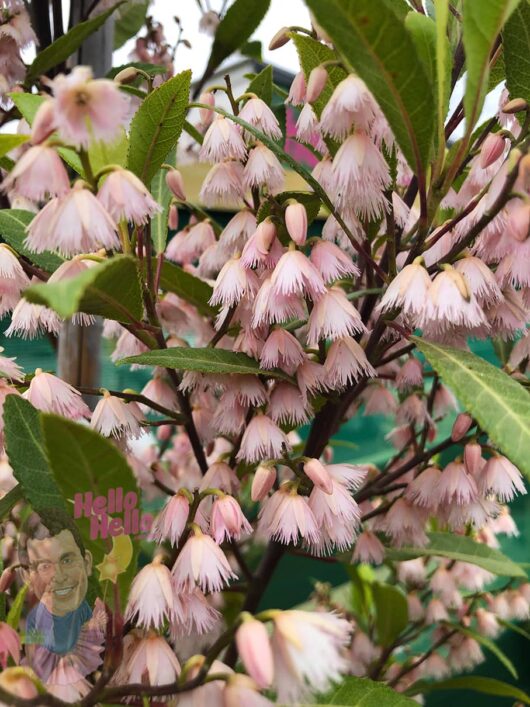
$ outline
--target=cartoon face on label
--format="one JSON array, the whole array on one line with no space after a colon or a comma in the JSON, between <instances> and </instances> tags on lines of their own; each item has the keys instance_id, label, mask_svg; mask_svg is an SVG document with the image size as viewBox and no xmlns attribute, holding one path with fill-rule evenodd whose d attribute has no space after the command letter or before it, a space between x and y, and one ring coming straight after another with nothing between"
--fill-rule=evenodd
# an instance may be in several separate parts
<instances>
[{"instance_id":1,"label":"cartoon face on label","mask_svg":"<svg viewBox=\"0 0 530 707\"><path fill-rule=\"evenodd\" d=\"M92 571L92 557L89 551L85 551L83 555L71 531L67 529L63 529L56 535L39 539L28 539L27 548L29 563L29 583L36 596L52 615L60 617L78 609L86 596L88 585L88 578Z\"/></svg>"}]
</instances>

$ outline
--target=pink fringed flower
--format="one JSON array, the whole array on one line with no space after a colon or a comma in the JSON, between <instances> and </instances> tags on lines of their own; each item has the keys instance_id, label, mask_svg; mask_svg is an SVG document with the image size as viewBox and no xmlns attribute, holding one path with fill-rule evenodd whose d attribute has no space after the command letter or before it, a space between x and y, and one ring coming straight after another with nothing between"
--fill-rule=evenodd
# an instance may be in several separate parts
<instances>
[{"instance_id":1,"label":"pink fringed flower","mask_svg":"<svg viewBox=\"0 0 530 707\"><path fill-rule=\"evenodd\" d=\"M247 188L266 186L270 192L274 193L282 188L284 181L284 171L282 166L278 159L270 149L258 142L249 152L248 159L244 169L244 183Z\"/></svg>"},{"instance_id":2,"label":"pink fringed flower","mask_svg":"<svg viewBox=\"0 0 530 707\"><path fill-rule=\"evenodd\" d=\"M434 466L430 466L419 474L416 478L409 483L406 490L405 495L407 499L418 506L432 509L437 507L438 503L438 494L437 490L441 475L441 470Z\"/></svg>"},{"instance_id":3,"label":"pink fringed flower","mask_svg":"<svg viewBox=\"0 0 530 707\"><path fill-rule=\"evenodd\" d=\"M286 295L301 294L315 300L325 294L326 290L322 277L316 268L304 254L296 250L289 250L281 257L274 270L271 280L274 292L280 295Z\"/></svg>"},{"instance_id":4,"label":"pink fringed flower","mask_svg":"<svg viewBox=\"0 0 530 707\"><path fill-rule=\"evenodd\" d=\"M400 307L405 315L416 316L421 312L425 305L431 281L428 273L419 260L418 261L404 267L391 282L384 294L378 307L381 311L385 312Z\"/></svg>"},{"instance_id":5,"label":"pink fringed flower","mask_svg":"<svg viewBox=\"0 0 530 707\"><path fill-rule=\"evenodd\" d=\"M155 520L152 527L151 534L151 538L160 544L165 540L169 541L171 545L177 545L188 521L190 505L187 494L183 492L179 492L170 498Z\"/></svg>"},{"instance_id":6,"label":"pink fringed flower","mask_svg":"<svg viewBox=\"0 0 530 707\"><path fill-rule=\"evenodd\" d=\"M202 533L198 526L194 526L194 531L183 547L172 569L172 574L175 586L178 591L198 585L203 591L220 591L231 579L236 577L229 564L223 552L211 537Z\"/></svg>"},{"instance_id":7,"label":"pink fringed flower","mask_svg":"<svg viewBox=\"0 0 530 707\"><path fill-rule=\"evenodd\" d=\"M363 130L367 129L375 117L377 107L373 98L363 81L353 74L351 74L336 86L330 99L322 112L321 121L322 131L341 141L348 134L354 122Z\"/></svg>"},{"instance_id":8,"label":"pink fringed flower","mask_svg":"<svg viewBox=\"0 0 530 707\"><path fill-rule=\"evenodd\" d=\"M263 367L268 369L276 367L283 369L288 373L292 374L296 369L305 360L305 354L298 340L290 333L284 329L280 328L276 328L271 333L267 339L261 351L260 362Z\"/></svg>"},{"instance_id":9,"label":"pink fringed flower","mask_svg":"<svg viewBox=\"0 0 530 707\"><path fill-rule=\"evenodd\" d=\"M436 495L441 503L462 505L470 503L476 500L478 492L477 486L474 478L469 475L464 464L460 462L456 461L448 464L444 469L438 481L436 489Z\"/></svg>"},{"instance_id":10,"label":"pink fringed flower","mask_svg":"<svg viewBox=\"0 0 530 707\"><path fill-rule=\"evenodd\" d=\"M91 426L105 436L108 437L112 436L118 438L124 437L131 438L139 438L142 433L141 423L144 421L143 415L137 403L133 401L127 402L105 391L104 395L98 402L91 416Z\"/></svg>"},{"instance_id":11,"label":"pink fringed flower","mask_svg":"<svg viewBox=\"0 0 530 707\"><path fill-rule=\"evenodd\" d=\"M218 276L215 284L213 293L209 301L213 306L221 304L226 307L232 306L238 303L244 295L255 293L257 289L257 280L254 273L244 268L240 257L232 258L226 262Z\"/></svg>"},{"instance_id":12,"label":"pink fringed flower","mask_svg":"<svg viewBox=\"0 0 530 707\"><path fill-rule=\"evenodd\" d=\"M54 413L70 419L89 418L91 414L90 410L83 400L79 392L69 384L57 377L40 369L36 369L28 389L23 393L23 397L38 409L44 412Z\"/></svg>"},{"instance_id":13,"label":"pink fringed flower","mask_svg":"<svg viewBox=\"0 0 530 707\"><path fill-rule=\"evenodd\" d=\"M275 385L270 397L270 401L268 411L274 422L282 424L289 424L293 426L307 423L313 411L311 406L301 393L298 387L289 383L281 381Z\"/></svg>"},{"instance_id":14,"label":"pink fringed flower","mask_svg":"<svg viewBox=\"0 0 530 707\"><path fill-rule=\"evenodd\" d=\"M10 656L17 666L20 661L20 647L21 649L20 639L18 633L5 622L0 622L0 664L5 671L8 659Z\"/></svg>"},{"instance_id":15,"label":"pink fringed flower","mask_svg":"<svg viewBox=\"0 0 530 707\"><path fill-rule=\"evenodd\" d=\"M23 369L15 362L15 357L11 358L0 355L0 372L0 376L12 379L10 380L20 381L24 380L25 375ZM4 351L3 347L0 347L0 354Z\"/></svg>"},{"instance_id":16,"label":"pink fringed flower","mask_svg":"<svg viewBox=\"0 0 530 707\"><path fill-rule=\"evenodd\" d=\"M285 435L282 431L269 417L263 414L257 414L250 422L245 430L242 440L240 450L237 456L238 460L245 460L249 462L255 462L282 457L285 449L291 448Z\"/></svg>"},{"instance_id":17,"label":"pink fringed flower","mask_svg":"<svg viewBox=\"0 0 530 707\"><path fill-rule=\"evenodd\" d=\"M175 609L170 624L170 633L172 641L176 641L184 636L200 635L208 633L218 624L221 618L221 614L210 604L202 592L196 587L191 590L180 591L174 595Z\"/></svg>"},{"instance_id":18,"label":"pink fringed flower","mask_svg":"<svg viewBox=\"0 0 530 707\"><path fill-rule=\"evenodd\" d=\"M108 249L118 249L120 244L116 232L116 223L92 193L87 189L82 181L78 181L70 192L60 198L52 199L35 217L28 226L25 244L29 250L39 253L47 250L56 251L67 257L75 254L92 252L101 247Z\"/></svg>"},{"instance_id":19,"label":"pink fringed flower","mask_svg":"<svg viewBox=\"0 0 530 707\"><path fill-rule=\"evenodd\" d=\"M32 339L37 337L46 332L54 334L58 334L61 327L61 319L54 311L43 306L30 303L24 298L20 298L14 308L11 317L11 323L4 333L9 337L15 335L25 339ZM39 283L40 281L36 277L31 280L31 284Z\"/></svg>"},{"instance_id":20,"label":"pink fringed flower","mask_svg":"<svg viewBox=\"0 0 530 707\"><path fill-rule=\"evenodd\" d=\"M274 266L279 258L275 258L274 247L276 243L276 227L270 219L266 218L259 224L254 232L245 244L241 256L242 264L247 268L255 267L258 265L264 265L268 267ZM271 255L274 259L274 263L270 263Z\"/></svg>"},{"instance_id":21,"label":"pink fringed flower","mask_svg":"<svg viewBox=\"0 0 530 707\"><path fill-rule=\"evenodd\" d=\"M161 207L154 199L141 180L128 170L124 169L116 169L108 175L99 190L97 198L116 223L123 219L138 225L145 225L154 214L161 211Z\"/></svg>"},{"instance_id":22,"label":"pink fringed flower","mask_svg":"<svg viewBox=\"0 0 530 707\"><path fill-rule=\"evenodd\" d=\"M305 313L305 308L302 298L298 295L280 295L274 291L273 285L270 277L263 281L253 303L253 309L252 326L259 327L263 324L270 324L283 322L293 319L300 319L304 317Z\"/></svg>"},{"instance_id":23,"label":"pink fringed flower","mask_svg":"<svg viewBox=\"0 0 530 707\"><path fill-rule=\"evenodd\" d=\"M444 271L438 274L430 286L425 308L422 313L420 325L437 328L444 330L455 325L472 328L486 324L486 318L473 294L461 274L450 266L446 265Z\"/></svg>"},{"instance_id":24,"label":"pink fringed flower","mask_svg":"<svg viewBox=\"0 0 530 707\"><path fill-rule=\"evenodd\" d=\"M393 544L399 547L404 545L423 546L428 543L428 538L425 532L425 522L427 518L427 514L403 498L398 498L386 513L382 525L383 529L392 539Z\"/></svg>"},{"instance_id":25,"label":"pink fringed flower","mask_svg":"<svg viewBox=\"0 0 530 707\"><path fill-rule=\"evenodd\" d=\"M228 119L218 115L214 120L206 132L202 146L199 155L201 160L209 162L222 162L229 159L243 160L246 155L246 148L240 132L236 125Z\"/></svg>"},{"instance_id":26,"label":"pink fringed flower","mask_svg":"<svg viewBox=\"0 0 530 707\"><path fill-rule=\"evenodd\" d=\"M378 565L383 562L385 554L385 550L384 546L375 534L371 531L365 530L358 537L356 541L352 559L353 562L363 562Z\"/></svg>"},{"instance_id":27,"label":"pink fringed flower","mask_svg":"<svg viewBox=\"0 0 530 707\"><path fill-rule=\"evenodd\" d=\"M330 283L335 280L349 276L359 274L358 268L349 256L335 244L324 240L318 240L316 244L312 248L310 257L311 261L317 268L326 283Z\"/></svg>"},{"instance_id":28,"label":"pink fringed flower","mask_svg":"<svg viewBox=\"0 0 530 707\"><path fill-rule=\"evenodd\" d=\"M333 389L338 389L343 387L352 381L356 381L363 377L376 377L377 373L371 365L366 357L364 350L353 338L348 336L337 340L332 343L327 353L325 364L326 382Z\"/></svg>"},{"instance_id":29,"label":"pink fringed flower","mask_svg":"<svg viewBox=\"0 0 530 707\"><path fill-rule=\"evenodd\" d=\"M170 571L162 562L161 557L157 557L149 564L143 567L133 580L130 591L126 611L124 617L126 621L134 621L135 625L145 628L153 628L158 629L162 627L165 621L169 620L174 610L173 591Z\"/></svg>"},{"instance_id":30,"label":"pink fringed flower","mask_svg":"<svg viewBox=\"0 0 530 707\"><path fill-rule=\"evenodd\" d=\"M20 298L20 292L29 285L29 278L25 273L16 255L8 245L2 243L0 246L0 317L15 307Z\"/></svg>"},{"instance_id":31,"label":"pink fringed flower","mask_svg":"<svg viewBox=\"0 0 530 707\"><path fill-rule=\"evenodd\" d=\"M245 517L237 501L232 496L224 495L215 500L212 506L210 521L210 532L217 544L221 544L225 540L239 540L242 534L250 534L252 531L252 527Z\"/></svg>"},{"instance_id":32,"label":"pink fringed flower","mask_svg":"<svg viewBox=\"0 0 530 707\"><path fill-rule=\"evenodd\" d=\"M262 99L255 97L247 101L240 112L239 117L246 122L262 131L267 136L277 140L283 136L277 119L272 111Z\"/></svg>"},{"instance_id":33,"label":"pink fringed flower","mask_svg":"<svg viewBox=\"0 0 530 707\"><path fill-rule=\"evenodd\" d=\"M507 458L501 455L494 455L488 459L486 463L481 470L478 479L478 489L482 495L491 494L495 494L499 501L506 502L512 501L517 492L524 495L527 493L521 473Z\"/></svg>"},{"instance_id":34,"label":"pink fringed flower","mask_svg":"<svg viewBox=\"0 0 530 707\"><path fill-rule=\"evenodd\" d=\"M421 362L416 357L410 357L400 369L396 377L396 385L399 391L402 392L412 388L423 386L423 368Z\"/></svg>"},{"instance_id":35,"label":"pink fringed flower","mask_svg":"<svg viewBox=\"0 0 530 707\"><path fill-rule=\"evenodd\" d=\"M358 312L353 305L349 302L345 293L340 287L332 287L321 297L316 301L309 317L309 328L307 336L307 341L310 346L316 346L321 339L338 339L367 331Z\"/></svg>"},{"instance_id":36,"label":"pink fringed flower","mask_svg":"<svg viewBox=\"0 0 530 707\"><path fill-rule=\"evenodd\" d=\"M126 668L129 682L137 684L147 684L151 686L166 685L175 682L180 673L180 664L174 652L163 637L157 635L154 631L150 631L147 636L139 640L128 660ZM169 698L160 698L166 702Z\"/></svg>"},{"instance_id":37,"label":"pink fringed flower","mask_svg":"<svg viewBox=\"0 0 530 707\"><path fill-rule=\"evenodd\" d=\"M16 163L3 183L3 189L7 191L14 190L16 194L34 201L42 201L47 195L56 196L64 196L69 190L70 184L66 170L63 163L54 149L45 145L37 145L27 150Z\"/></svg>"},{"instance_id":38,"label":"pink fringed flower","mask_svg":"<svg viewBox=\"0 0 530 707\"><path fill-rule=\"evenodd\" d=\"M234 161L228 161L213 165L203 181L200 193L200 198L203 203L208 206L213 206L219 204L227 205L230 204L236 205L241 204L245 192L243 182L243 168L240 162Z\"/></svg>"},{"instance_id":39,"label":"pink fringed flower","mask_svg":"<svg viewBox=\"0 0 530 707\"><path fill-rule=\"evenodd\" d=\"M77 66L66 76L61 74L54 79L52 86L55 99L54 112L55 123L60 136L64 141L77 147L86 149L93 140L101 140L108 143L113 141L117 137L129 111L129 102L116 83L106 79L93 79L91 68L84 66Z\"/></svg>"},{"instance_id":40,"label":"pink fringed flower","mask_svg":"<svg viewBox=\"0 0 530 707\"><path fill-rule=\"evenodd\" d=\"M319 541L320 532L315 518L308 504L306 497L300 496L297 492L296 487L288 481L265 502L259 514L259 529L269 538L274 539L284 544L296 543L299 538L309 543L315 543Z\"/></svg>"}]
</instances>

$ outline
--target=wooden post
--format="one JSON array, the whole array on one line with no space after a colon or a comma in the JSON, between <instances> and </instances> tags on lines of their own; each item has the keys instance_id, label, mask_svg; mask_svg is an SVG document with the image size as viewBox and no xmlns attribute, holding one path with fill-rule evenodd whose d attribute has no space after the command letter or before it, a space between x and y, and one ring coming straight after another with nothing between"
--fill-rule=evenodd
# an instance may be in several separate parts
<instances>
[{"instance_id":1,"label":"wooden post","mask_svg":"<svg viewBox=\"0 0 530 707\"><path fill-rule=\"evenodd\" d=\"M93 326L81 326L70 321L64 323L59 336L57 362L59 376L74 386L99 387L101 378L101 339L102 323L99 319ZM68 63L70 67L85 64L91 66L95 77L103 77L112 66L114 23L112 17L107 20L102 28L88 38ZM86 13L92 4L92 0L72 0L71 10L72 26L86 18ZM86 402L93 408L97 400L92 396L86 396Z\"/></svg>"}]
</instances>

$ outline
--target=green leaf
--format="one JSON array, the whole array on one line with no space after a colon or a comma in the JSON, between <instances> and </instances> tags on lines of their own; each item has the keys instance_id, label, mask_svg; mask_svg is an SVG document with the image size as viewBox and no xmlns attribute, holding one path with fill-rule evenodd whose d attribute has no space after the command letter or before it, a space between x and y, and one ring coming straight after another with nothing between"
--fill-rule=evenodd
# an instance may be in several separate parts
<instances>
[{"instance_id":1,"label":"green leaf","mask_svg":"<svg viewBox=\"0 0 530 707\"><path fill-rule=\"evenodd\" d=\"M95 17L84 22L79 23L64 35L38 53L32 64L29 66L26 77L26 81L32 81L48 71L52 68L68 59L81 45L86 39L100 28L121 3L119 2L106 11Z\"/></svg>"},{"instance_id":2,"label":"green leaf","mask_svg":"<svg viewBox=\"0 0 530 707\"><path fill-rule=\"evenodd\" d=\"M414 342L443 380L453 391L467 411L487 433L493 442L524 473L530 478L530 426L527 422L530 418L530 397L523 387L501 370L471 353L413 337Z\"/></svg>"},{"instance_id":3,"label":"green leaf","mask_svg":"<svg viewBox=\"0 0 530 707\"><path fill-rule=\"evenodd\" d=\"M317 218L321 206L321 202L318 196L311 192L286 191L275 195L274 199L282 204L290 199L294 199L305 206L308 220L308 225ZM270 201L263 201L257 215L258 224L270 215L272 209Z\"/></svg>"},{"instance_id":4,"label":"green leaf","mask_svg":"<svg viewBox=\"0 0 530 707\"><path fill-rule=\"evenodd\" d=\"M18 592L11 606L6 619L7 624L17 631L19 628L23 609L26 596L29 589L29 584L24 584Z\"/></svg>"},{"instance_id":5,"label":"green leaf","mask_svg":"<svg viewBox=\"0 0 530 707\"><path fill-rule=\"evenodd\" d=\"M435 682L420 681L415 683L407 690L407 694L414 695L427 693L440 690L471 690L482 693L502 697L509 697L525 704L530 705L530 697L524 692L515 686L493 678L480 676L469 675L469 676L456 677L441 681Z\"/></svg>"},{"instance_id":6,"label":"green leaf","mask_svg":"<svg viewBox=\"0 0 530 707\"><path fill-rule=\"evenodd\" d=\"M86 270L73 278L58 282L34 285L23 292L27 300L36 304L42 304L54 310L63 318L68 318L78 311L124 322L128 322L141 319L143 314L141 291L136 261L131 256L116 256Z\"/></svg>"},{"instance_id":7,"label":"green leaf","mask_svg":"<svg viewBox=\"0 0 530 707\"><path fill-rule=\"evenodd\" d=\"M506 76L506 84L511 98L522 98L530 104L530 3L526 0L518 5L513 14L506 24L503 33L503 40L504 60Z\"/></svg>"},{"instance_id":8,"label":"green leaf","mask_svg":"<svg viewBox=\"0 0 530 707\"><path fill-rule=\"evenodd\" d=\"M145 23L149 2L148 0L144 0L140 3L130 1L124 6L120 10L114 24L114 50L119 49L126 41L135 36L142 28Z\"/></svg>"},{"instance_id":9,"label":"green leaf","mask_svg":"<svg viewBox=\"0 0 530 707\"><path fill-rule=\"evenodd\" d=\"M166 67L160 65L143 62L129 62L116 67L111 68L106 74L106 78L113 79L120 72L127 68L136 68L154 77L161 74L165 74L167 71Z\"/></svg>"},{"instance_id":10,"label":"green leaf","mask_svg":"<svg viewBox=\"0 0 530 707\"><path fill-rule=\"evenodd\" d=\"M469 628L466 628L458 624L447 623L446 625L456 630L466 636L475 640L495 655L495 656L504 666L512 676L516 679L518 678L518 674L512 662L504 653L493 640Z\"/></svg>"},{"instance_id":11,"label":"green leaf","mask_svg":"<svg viewBox=\"0 0 530 707\"><path fill-rule=\"evenodd\" d=\"M142 354L121 359L118 364L137 364L160 366L182 370L198 371L204 373L265 375L290 380L283 372L264 370L260 368L259 362L243 353L211 348L200 348L172 347L167 349L149 351Z\"/></svg>"},{"instance_id":12,"label":"green leaf","mask_svg":"<svg viewBox=\"0 0 530 707\"><path fill-rule=\"evenodd\" d=\"M167 171L161 168L154 177L151 184L151 192L155 200L159 203L162 208L161 212L155 214L151 221L151 237L156 254L160 254L164 252L168 235L168 224L169 210L172 194L166 183L166 177ZM173 149L165 159L165 163L175 166L176 160L176 154Z\"/></svg>"},{"instance_id":13,"label":"green leaf","mask_svg":"<svg viewBox=\"0 0 530 707\"><path fill-rule=\"evenodd\" d=\"M0 134L0 157L4 156L12 150L17 147L24 143L29 139L29 135L13 134Z\"/></svg>"},{"instance_id":14,"label":"green leaf","mask_svg":"<svg viewBox=\"0 0 530 707\"><path fill-rule=\"evenodd\" d=\"M92 170L96 174L106 166L111 164L115 164L123 167L127 164L128 142L125 130L121 129L119 137L114 142L110 144L100 141L92 141L88 150L88 154Z\"/></svg>"},{"instance_id":15,"label":"green leaf","mask_svg":"<svg viewBox=\"0 0 530 707\"><path fill-rule=\"evenodd\" d=\"M88 427L55 415L42 414L42 426L50 465L57 483L71 510L76 493L92 493L93 497L100 496L107 496L109 490L122 488L124 493L133 492L139 497L137 485L133 474L125 459L115 445ZM96 564L100 562L107 551L106 543L101 537L93 541L90 537L90 520L86 518L74 519L79 526L88 549L92 552ZM119 584L122 591L122 601L126 600L126 592L136 572L136 554L126 571L119 576Z\"/></svg>"},{"instance_id":16,"label":"green leaf","mask_svg":"<svg viewBox=\"0 0 530 707\"><path fill-rule=\"evenodd\" d=\"M253 40L244 43L240 48L240 53L260 63L264 62L263 61L262 52L262 43L257 40Z\"/></svg>"},{"instance_id":17,"label":"green leaf","mask_svg":"<svg viewBox=\"0 0 530 707\"><path fill-rule=\"evenodd\" d=\"M28 251L23 242L26 236L26 227L36 215L32 212L16 209L2 209L0 212L0 235L16 252L25 257L36 265L51 273L55 271L64 261L61 257L55 254L47 252L38 254Z\"/></svg>"},{"instance_id":18,"label":"green leaf","mask_svg":"<svg viewBox=\"0 0 530 707\"><path fill-rule=\"evenodd\" d=\"M268 105L269 107L272 101L273 87L273 81L272 66L268 65L258 74L250 82L246 92L255 94L260 98Z\"/></svg>"},{"instance_id":19,"label":"green leaf","mask_svg":"<svg viewBox=\"0 0 530 707\"><path fill-rule=\"evenodd\" d=\"M0 521L8 515L12 509L19 501L23 499L22 485L18 484L15 486L0 499Z\"/></svg>"},{"instance_id":20,"label":"green leaf","mask_svg":"<svg viewBox=\"0 0 530 707\"><path fill-rule=\"evenodd\" d=\"M432 85L414 44L391 0L379 0L376 4L371 0L308 0L308 5L315 15L317 21L329 35L342 58L365 82L373 94L386 117L409 164L422 182L430 155L435 125L435 103Z\"/></svg>"},{"instance_id":21,"label":"green leaf","mask_svg":"<svg viewBox=\"0 0 530 707\"><path fill-rule=\"evenodd\" d=\"M502 619L496 617L497 622L502 626L507 629L519 634L527 640L530 641L530 633L518 625Z\"/></svg>"},{"instance_id":22,"label":"green leaf","mask_svg":"<svg viewBox=\"0 0 530 707\"><path fill-rule=\"evenodd\" d=\"M396 692L386 685L380 682L375 682L365 678L348 676L340 685L326 700L326 705L339 705L351 707L412 707L418 704L404 695Z\"/></svg>"},{"instance_id":23,"label":"green leaf","mask_svg":"<svg viewBox=\"0 0 530 707\"><path fill-rule=\"evenodd\" d=\"M494 64L490 68L487 92L494 90L497 85L506 79L506 72L505 68L504 51L502 46L499 53L499 54Z\"/></svg>"},{"instance_id":24,"label":"green leaf","mask_svg":"<svg viewBox=\"0 0 530 707\"><path fill-rule=\"evenodd\" d=\"M160 282L160 286L164 291L172 292L196 307L200 313L206 316L215 316L218 310L208 303L212 295L213 291L212 287L207 283L184 270L175 264L165 261L162 267Z\"/></svg>"},{"instance_id":25,"label":"green leaf","mask_svg":"<svg viewBox=\"0 0 530 707\"><path fill-rule=\"evenodd\" d=\"M4 410L6 451L15 477L20 484L24 497L37 513L50 508L59 508L66 511L66 505L50 469L41 422L41 417L38 411L27 401L17 395L7 395Z\"/></svg>"},{"instance_id":26,"label":"green leaf","mask_svg":"<svg viewBox=\"0 0 530 707\"><path fill-rule=\"evenodd\" d=\"M449 17L449 11L448 0L435 0L436 16L435 20L436 26L436 60L438 127L439 136L442 137L444 133L444 124L448 109L451 90L451 78L453 58L450 41L447 35L447 29Z\"/></svg>"},{"instance_id":27,"label":"green leaf","mask_svg":"<svg viewBox=\"0 0 530 707\"><path fill-rule=\"evenodd\" d=\"M223 60L247 42L250 37L260 24L269 7L270 0L235 0L229 8L217 28L210 56L203 76L201 80L201 86L212 76L215 70Z\"/></svg>"},{"instance_id":28,"label":"green leaf","mask_svg":"<svg viewBox=\"0 0 530 707\"><path fill-rule=\"evenodd\" d=\"M482 0L478 3L474 0L464 0L462 17L463 31L463 40L466 58L466 69L467 73L464 100L464 111L466 118L466 132L470 134L481 112L488 84L490 55L497 39L504 25L521 0Z\"/></svg>"},{"instance_id":29,"label":"green leaf","mask_svg":"<svg viewBox=\"0 0 530 707\"><path fill-rule=\"evenodd\" d=\"M516 563L504 555L498 550L476 542L471 537L439 532L431 532L429 536L429 545L422 548L403 547L398 550L387 547L386 555L389 559L398 561L427 556L439 556L476 565L496 575L512 577L526 577L524 570Z\"/></svg>"},{"instance_id":30,"label":"green leaf","mask_svg":"<svg viewBox=\"0 0 530 707\"><path fill-rule=\"evenodd\" d=\"M191 71L187 70L177 75L164 83L149 94L133 117L130 130L128 160L128 168L143 180L148 187L167 155L176 145L183 127L188 103L191 77Z\"/></svg>"},{"instance_id":31,"label":"green leaf","mask_svg":"<svg viewBox=\"0 0 530 707\"><path fill-rule=\"evenodd\" d=\"M372 593L375 604L376 618L375 622L379 644L385 647L390 646L399 635L408 625L408 606L406 597L401 590L388 584L378 583L373 583L371 586Z\"/></svg>"}]
</instances>

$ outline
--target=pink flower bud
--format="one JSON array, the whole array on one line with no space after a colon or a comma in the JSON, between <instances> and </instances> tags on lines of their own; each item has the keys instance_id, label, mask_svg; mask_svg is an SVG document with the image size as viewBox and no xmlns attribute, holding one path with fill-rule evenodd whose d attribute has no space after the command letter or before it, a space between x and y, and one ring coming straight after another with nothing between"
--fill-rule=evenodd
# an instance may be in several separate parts
<instances>
[{"instance_id":1,"label":"pink flower bud","mask_svg":"<svg viewBox=\"0 0 530 707\"><path fill-rule=\"evenodd\" d=\"M323 464L317 459L313 458L304 463L304 472L313 482L315 486L327 494L333 494L333 480Z\"/></svg>"},{"instance_id":2,"label":"pink flower bud","mask_svg":"<svg viewBox=\"0 0 530 707\"><path fill-rule=\"evenodd\" d=\"M470 428L473 422L473 421L470 415L466 413L460 413L457 417L453 425L451 434L451 438L453 442L457 442L463 438Z\"/></svg>"},{"instance_id":3,"label":"pink flower bud","mask_svg":"<svg viewBox=\"0 0 530 707\"><path fill-rule=\"evenodd\" d=\"M274 35L269 44L269 50L272 51L279 48L283 46L290 41L290 35L288 27L283 27Z\"/></svg>"},{"instance_id":4,"label":"pink flower bud","mask_svg":"<svg viewBox=\"0 0 530 707\"><path fill-rule=\"evenodd\" d=\"M214 118L214 111L203 108L199 109L200 120L203 126L209 126ZM199 98L199 102L205 104L212 106L215 106L215 98L212 92L208 91L202 93Z\"/></svg>"},{"instance_id":5,"label":"pink flower bud","mask_svg":"<svg viewBox=\"0 0 530 707\"><path fill-rule=\"evenodd\" d=\"M476 477L484 464L484 460L482 457L482 449L479 443L472 442L465 445L464 450L464 461L467 471L474 477Z\"/></svg>"},{"instance_id":6,"label":"pink flower bud","mask_svg":"<svg viewBox=\"0 0 530 707\"><path fill-rule=\"evenodd\" d=\"M55 102L52 100L45 100L38 109L33 122L31 139L33 144L39 144L48 137L56 129L55 112Z\"/></svg>"},{"instance_id":7,"label":"pink flower bud","mask_svg":"<svg viewBox=\"0 0 530 707\"><path fill-rule=\"evenodd\" d=\"M243 622L236 633L236 643L239 654L247 672L261 689L265 689L271 686L274 670L272 652L267 631L263 623L252 618Z\"/></svg>"},{"instance_id":8,"label":"pink flower bud","mask_svg":"<svg viewBox=\"0 0 530 707\"><path fill-rule=\"evenodd\" d=\"M258 225L256 232L256 244L260 252L266 254L269 252L276 235L276 228L273 222L268 219L266 219Z\"/></svg>"},{"instance_id":9,"label":"pink flower bud","mask_svg":"<svg viewBox=\"0 0 530 707\"><path fill-rule=\"evenodd\" d=\"M175 197L181 201L186 201L186 196L185 194L183 181L181 173L176 169L172 169L166 173L166 183L168 187L171 191Z\"/></svg>"},{"instance_id":10,"label":"pink flower bud","mask_svg":"<svg viewBox=\"0 0 530 707\"><path fill-rule=\"evenodd\" d=\"M276 479L276 472L273 466L259 465L255 472L251 488L251 499L255 502L262 501L267 495L272 488Z\"/></svg>"},{"instance_id":11,"label":"pink flower bud","mask_svg":"<svg viewBox=\"0 0 530 707\"><path fill-rule=\"evenodd\" d=\"M485 140L482 146L480 154L480 166L484 169L493 164L502 154L505 148L506 143L506 139L497 133L490 133Z\"/></svg>"},{"instance_id":12,"label":"pink flower bud","mask_svg":"<svg viewBox=\"0 0 530 707\"><path fill-rule=\"evenodd\" d=\"M176 205L172 204L169 209L168 218L168 225L170 230L178 230L178 209Z\"/></svg>"},{"instance_id":13,"label":"pink flower bud","mask_svg":"<svg viewBox=\"0 0 530 707\"><path fill-rule=\"evenodd\" d=\"M311 103L317 100L325 87L328 76L326 69L322 66L317 66L310 73L307 84L306 96L306 100Z\"/></svg>"},{"instance_id":14,"label":"pink flower bud","mask_svg":"<svg viewBox=\"0 0 530 707\"><path fill-rule=\"evenodd\" d=\"M307 235L307 213L303 204L295 203L288 206L285 212L285 221L288 233L295 243L300 246L305 243Z\"/></svg>"}]
</instances>

